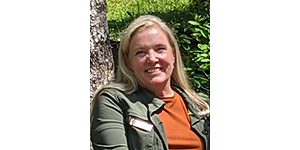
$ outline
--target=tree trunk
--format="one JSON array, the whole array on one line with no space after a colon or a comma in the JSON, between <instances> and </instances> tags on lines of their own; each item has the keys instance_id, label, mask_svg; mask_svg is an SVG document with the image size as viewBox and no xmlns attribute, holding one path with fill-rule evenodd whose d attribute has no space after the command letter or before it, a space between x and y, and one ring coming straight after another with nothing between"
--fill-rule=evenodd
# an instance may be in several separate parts
<instances>
[{"instance_id":1,"label":"tree trunk","mask_svg":"<svg viewBox=\"0 0 300 150\"><path fill-rule=\"evenodd\" d=\"M90 17L90 98L92 98L96 89L100 86L107 82L112 80L114 77L114 64L112 50L109 39L108 38L108 25L106 15L106 4L105 0L90 0L90 12L91 10Z\"/></svg>"},{"instance_id":2,"label":"tree trunk","mask_svg":"<svg viewBox=\"0 0 300 150\"><path fill-rule=\"evenodd\" d=\"M108 36L108 25L106 15L106 0L90 0L90 103L93 96L98 87L110 81L114 78L114 64L112 50ZM92 145L90 149L93 150Z\"/></svg>"}]
</instances>

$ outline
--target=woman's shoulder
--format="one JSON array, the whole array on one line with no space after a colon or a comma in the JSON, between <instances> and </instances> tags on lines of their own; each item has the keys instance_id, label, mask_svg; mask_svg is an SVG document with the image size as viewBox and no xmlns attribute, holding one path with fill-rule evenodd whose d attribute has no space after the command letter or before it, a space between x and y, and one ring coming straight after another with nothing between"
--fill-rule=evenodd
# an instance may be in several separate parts
<instances>
[{"instance_id":1,"label":"woman's shoulder","mask_svg":"<svg viewBox=\"0 0 300 150\"><path fill-rule=\"evenodd\" d=\"M124 92L118 89L114 88L105 88L101 90L97 96L98 98L101 97L108 97L115 98L122 97L124 96Z\"/></svg>"},{"instance_id":2,"label":"woman's shoulder","mask_svg":"<svg viewBox=\"0 0 300 150\"><path fill-rule=\"evenodd\" d=\"M124 93L120 90L115 88L106 88L102 89L100 93L99 92L99 96L101 94L119 94Z\"/></svg>"}]
</instances>

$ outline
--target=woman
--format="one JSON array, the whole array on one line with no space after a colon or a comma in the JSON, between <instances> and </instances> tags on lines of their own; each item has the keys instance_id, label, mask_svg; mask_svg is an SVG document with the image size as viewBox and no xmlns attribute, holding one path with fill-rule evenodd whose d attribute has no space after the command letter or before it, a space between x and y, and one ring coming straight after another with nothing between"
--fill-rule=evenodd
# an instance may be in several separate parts
<instances>
[{"instance_id":1,"label":"woman","mask_svg":"<svg viewBox=\"0 0 300 150\"><path fill-rule=\"evenodd\" d=\"M117 149L142 150L146 149L169 150L175 149L196 150L208 150L210 141L209 124L209 107L208 103L190 88L181 58L177 42L170 28L156 16L148 15L144 15L133 21L124 32L121 40L118 59L119 64L115 81L102 88L97 92L92 104L91 123L91 141L95 150L102 149Z\"/></svg>"}]
</instances>

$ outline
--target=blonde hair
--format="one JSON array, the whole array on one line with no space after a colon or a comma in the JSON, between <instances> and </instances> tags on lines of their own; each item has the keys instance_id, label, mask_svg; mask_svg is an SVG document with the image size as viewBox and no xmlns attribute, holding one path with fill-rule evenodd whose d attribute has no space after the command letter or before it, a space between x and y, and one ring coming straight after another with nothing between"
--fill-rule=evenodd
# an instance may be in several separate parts
<instances>
[{"instance_id":1,"label":"blonde hair","mask_svg":"<svg viewBox=\"0 0 300 150\"><path fill-rule=\"evenodd\" d=\"M151 15L142 15L133 21L123 32L119 48L118 59L118 67L116 76L114 81L98 89L95 94L94 99L98 96L99 92L107 88L114 88L128 93L132 93L138 89L138 83L131 71L126 65L124 59L124 55L127 56L129 51L129 44L131 39L136 32L145 28L153 26L157 26L161 28L165 32L169 39L171 45L175 51L175 59L174 68L173 72L171 76L171 84L176 85L182 88L190 97L194 101L202 108L202 115L209 115L209 105L190 87L187 75L184 69L184 66L181 57L180 52L177 41L174 36L170 28L159 18L155 16Z\"/></svg>"}]
</instances>

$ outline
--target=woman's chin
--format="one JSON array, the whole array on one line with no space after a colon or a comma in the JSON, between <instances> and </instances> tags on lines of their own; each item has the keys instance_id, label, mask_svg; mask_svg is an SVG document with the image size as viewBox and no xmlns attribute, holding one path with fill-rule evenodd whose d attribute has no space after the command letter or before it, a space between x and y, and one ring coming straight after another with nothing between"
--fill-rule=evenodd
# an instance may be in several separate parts
<instances>
[{"instance_id":1,"label":"woman's chin","mask_svg":"<svg viewBox=\"0 0 300 150\"><path fill-rule=\"evenodd\" d=\"M166 85L167 81L168 80L155 79L153 79L147 82L148 85L158 86L161 85Z\"/></svg>"}]
</instances>

